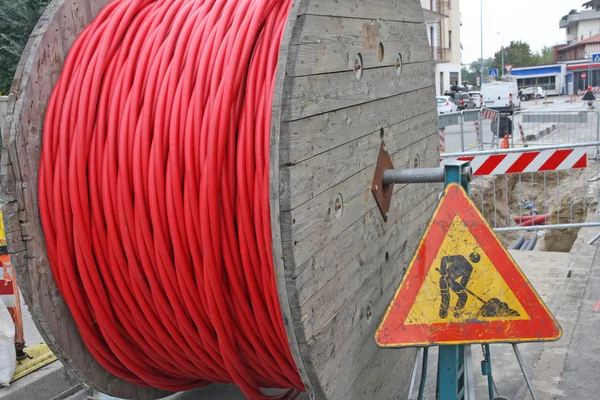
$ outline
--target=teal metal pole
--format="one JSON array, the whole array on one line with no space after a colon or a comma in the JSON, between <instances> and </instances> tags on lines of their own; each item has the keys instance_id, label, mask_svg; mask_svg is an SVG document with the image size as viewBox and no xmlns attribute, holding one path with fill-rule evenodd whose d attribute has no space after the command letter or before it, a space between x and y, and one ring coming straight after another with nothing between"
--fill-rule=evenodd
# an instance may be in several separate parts
<instances>
[{"instance_id":1,"label":"teal metal pole","mask_svg":"<svg viewBox=\"0 0 600 400\"><path fill-rule=\"evenodd\" d=\"M436 400L459 400L464 399L465 395L464 345L444 345L439 347L436 393ZM462 173L463 169L469 165L468 163L451 163L444 166L444 182L445 186L454 183L460 183L469 194L469 183Z\"/></svg>"}]
</instances>

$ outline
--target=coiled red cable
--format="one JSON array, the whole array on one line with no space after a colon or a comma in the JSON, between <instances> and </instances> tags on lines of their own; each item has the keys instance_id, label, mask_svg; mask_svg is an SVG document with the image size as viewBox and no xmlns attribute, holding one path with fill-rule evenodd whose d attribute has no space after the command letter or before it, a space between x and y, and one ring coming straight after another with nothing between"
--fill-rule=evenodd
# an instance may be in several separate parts
<instances>
[{"instance_id":1,"label":"coiled red cable","mask_svg":"<svg viewBox=\"0 0 600 400\"><path fill-rule=\"evenodd\" d=\"M290 351L278 301L272 256L269 199L269 157L272 102L279 47L291 0L116 0L108 4L73 44L46 111L39 179L39 202L49 261L56 282L92 355L110 372L137 385L148 385L176 392L215 382L235 382L251 400L265 398L260 388L292 388L280 398L294 398L303 386Z\"/></svg>"}]
</instances>

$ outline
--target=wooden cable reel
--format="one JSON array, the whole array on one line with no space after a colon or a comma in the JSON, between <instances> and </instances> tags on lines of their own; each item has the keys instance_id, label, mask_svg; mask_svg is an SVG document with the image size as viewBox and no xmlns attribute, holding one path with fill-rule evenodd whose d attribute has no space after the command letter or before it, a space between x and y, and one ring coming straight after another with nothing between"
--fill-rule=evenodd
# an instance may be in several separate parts
<instances>
[{"instance_id":1,"label":"wooden cable reel","mask_svg":"<svg viewBox=\"0 0 600 400\"><path fill-rule=\"evenodd\" d=\"M383 138L397 168L432 167L439 165L437 121L432 61L420 2L413 0L348 1L298 0L292 5L281 47L271 135L271 211L274 255L279 295L291 349L308 392L320 399L388 399L400 394L404 383L407 391L414 350L380 350L372 339L374 332L416 248L437 201L439 185L395 185L388 221L384 221L371 193L371 182ZM8 245L24 296L39 330L56 355L87 384L113 396L140 399L163 397L166 393L155 389L138 387L110 375L89 354L50 273L37 203L37 183L43 119L48 100L73 40L109 1L53 0L32 33L17 70L9 100L9 117L4 128L1 177L4 201L4 220Z\"/></svg>"}]
</instances>

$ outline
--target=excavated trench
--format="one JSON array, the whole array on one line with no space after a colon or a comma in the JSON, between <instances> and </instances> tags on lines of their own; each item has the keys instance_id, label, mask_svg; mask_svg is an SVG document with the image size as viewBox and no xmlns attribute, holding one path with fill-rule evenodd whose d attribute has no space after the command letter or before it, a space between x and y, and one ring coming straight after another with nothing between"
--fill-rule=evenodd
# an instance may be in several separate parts
<instances>
[{"instance_id":1,"label":"excavated trench","mask_svg":"<svg viewBox=\"0 0 600 400\"><path fill-rule=\"evenodd\" d=\"M581 223L596 212L600 190L599 175L591 171L597 171L597 166L593 164L586 170L573 170L569 171L477 177L471 182L471 197L485 218L492 227L514 227L519 225L514 221L514 217L536 213L540 215L548 214L547 225ZM539 230L535 228L516 232L498 232L498 237L507 248L520 236L530 239L537 235L539 239L535 250L558 252L569 252L577 237L579 228Z\"/></svg>"}]
</instances>

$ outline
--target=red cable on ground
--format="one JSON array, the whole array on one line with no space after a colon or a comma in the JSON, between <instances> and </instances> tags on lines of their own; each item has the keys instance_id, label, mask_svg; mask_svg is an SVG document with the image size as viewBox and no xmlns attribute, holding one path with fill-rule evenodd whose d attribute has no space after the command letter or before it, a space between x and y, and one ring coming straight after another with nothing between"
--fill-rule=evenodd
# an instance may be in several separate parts
<instances>
[{"instance_id":1,"label":"red cable on ground","mask_svg":"<svg viewBox=\"0 0 600 400\"><path fill-rule=\"evenodd\" d=\"M293 398L304 388L290 351L278 300L272 256L269 199L269 162L271 111L279 47L291 0L116 0L110 3L74 43L50 100L46 114L39 177L39 203L49 259L54 278L75 319L83 339L93 356L110 372L130 382L175 391L184 390L215 382L235 382L251 400L265 398L259 388L292 388L279 398Z\"/></svg>"}]
</instances>

